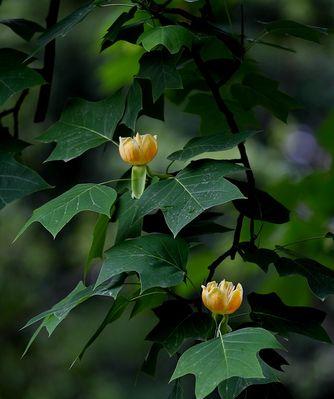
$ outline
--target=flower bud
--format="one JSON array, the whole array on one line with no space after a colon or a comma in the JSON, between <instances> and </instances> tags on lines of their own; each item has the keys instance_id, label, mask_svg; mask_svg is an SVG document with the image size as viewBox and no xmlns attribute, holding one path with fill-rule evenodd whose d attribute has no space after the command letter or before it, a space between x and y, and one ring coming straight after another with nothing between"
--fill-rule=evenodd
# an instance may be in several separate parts
<instances>
[{"instance_id":1,"label":"flower bud","mask_svg":"<svg viewBox=\"0 0 334 399\"><path fill-rule=\"evenodd\" d=\"M141 135L138 132L133 138L129 137L120 137L119 152L122 159L126 162L132 165L145 165L151 161L156 155L158 148L157 140L157 136L149 134Z\"/></svg>"},{"instance_id":2,"label":"flower bud","mask_svg":"<svg viewBox=\"0 0 334 399\"><path fill-rule=\"evenodd\" d=\"M242 302L243 296L243 288L239 282L236 287L230 282L224 280L218 284L214 281L210 282L205 286L202 286L202 300L205 307L209 309L213 314L227 315L235 312L240 306Z\"/></svg>"}]
</instances>

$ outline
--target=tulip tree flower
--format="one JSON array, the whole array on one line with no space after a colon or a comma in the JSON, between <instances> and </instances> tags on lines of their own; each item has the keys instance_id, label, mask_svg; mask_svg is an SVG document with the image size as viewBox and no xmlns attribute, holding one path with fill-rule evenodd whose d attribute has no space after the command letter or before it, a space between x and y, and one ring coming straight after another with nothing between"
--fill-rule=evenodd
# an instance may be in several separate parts
<instances>
[{"instance_id":1,"label":"tulip tree flower","mask_svg":"<svg viewBox=\"0 0 334 399\"><path fill-rule=\"evenodd\" d=\"M138 133L133 137L120 137L119 152L121 157L124 161L132 166L131 180L132 198L139 199L143 193L145 186L147 169L146 165L156 156L158 150L157 137L158 136L149 134L141 135Z\"/></svg>"}]
</instances>

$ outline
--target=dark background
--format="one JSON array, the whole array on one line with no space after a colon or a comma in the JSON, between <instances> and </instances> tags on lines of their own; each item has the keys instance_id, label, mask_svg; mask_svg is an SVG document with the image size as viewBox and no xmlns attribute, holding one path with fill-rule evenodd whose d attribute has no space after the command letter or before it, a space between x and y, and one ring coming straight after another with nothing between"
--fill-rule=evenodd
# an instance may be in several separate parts
<instances>
[{"instance_id":1,"label":"dark background","mask_svg":"<svg viewBox=\"0 0 334 399\"><path fill-rule=\"evenodd\" d=\"M113 147L99 147L68 163L59 162L43 163L52 148L48 145L38 144L24 151L24 161L39 172L56 189L34 195L6 207L0 215L0 398L51 399L58 398L131 399L167 398L170 388L167 383L174 365L165 354L161 355L157 379L152 379L138 371L148 348L144 338L156 321L149 311L128 321L128 314L107 329L88 352L82 362L69 371L70 364L104 316L109 304L108 299L94 299L75 310L62 324L50 339L44 334L34 343L27 356L21 360L21 355L34 329L18 331L30 317L46 309L67 294L81 278L83 265L88 252L96 214L81 214L64 228L55 241L38 223L32 227L13 245L13 238L34 209L78 182L98 182L119 177L126 169ZM296 98L305 107L290 116L288 125L259 112L264 131L261 137L246 144L259 186L267 190L291 210L291 223L284 225L264 225L260 237L261 245L269 247L320 235L334 229L334 175L332 170L334 109L334 36L328 35L320 45L289 38L280 43L298 50L296 54L265 47L254 47L249 53L269 76L281 82L281 88ZM34 88L23 106L20 121L20 137L34 144L34 139L56 120L68 98L77 96L92 100L103 98L129 82L138 69L138 60L142 50L137 46L122 42L99 54L102 35L124 8L114 6L97 10L66 37L57 40L57 57L54 83L48 119L44 124L32 124L38 93ZM334 348L294 334L287 345L290 350L287 358L291 364L282 378L297 399L319 399L332 398L334 394ZM274 269L267 274L238 258L219 267L217 279L226 278L242 283L247 293L254 291L261 293L276 292L290 305L313 305L331 313L325 324L330 336L334 336L333 297L322 303L311 294L303 277L278 277ZM334 2L329 0L263 1L246 2L246 34L255 38L260 30L259 20L292 19L315 26L334 27ZM153 132L159 135L159 154L152 166L160 170L168 164L164 156L182 147L189 137L198 133L199 118L167 102L165 123L142 117L139 123L140 133ZM193 251L189 265L195 284L199 287L208 264L227 248L231 239L230 234L206 237L204 244ZM0 10L0 18L27 18L43 24L48 7L47 0L4 0ZM333 268L333 240L318 239L294 245L294 250ZM33 48L4 26L0 26L0 47L13 47L28 52ZM65 16L84 2L62 0L61 16ZM234 226L233 210L225 206L227 216L221 219L226 226ZM232 18L238 19L238 2L229 1L233 5ZM196 5L179 1L172 4L195 9ZM214 2L216 9L223 13L223 0ZM180 287L180 293L191 294L186 287ZM8 117L3 124L12 126ZM227 156L236 157L233 150ZM40 65L41 55L35 65Z\"/></svg>"}]
</instances>

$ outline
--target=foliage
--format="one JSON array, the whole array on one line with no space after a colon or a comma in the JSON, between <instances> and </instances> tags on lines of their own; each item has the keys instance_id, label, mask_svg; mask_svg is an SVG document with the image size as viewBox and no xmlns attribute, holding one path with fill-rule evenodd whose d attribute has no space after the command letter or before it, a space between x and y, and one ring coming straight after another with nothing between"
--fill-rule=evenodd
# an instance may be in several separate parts
<instances>
[{"instance_id":1,"label":"foliage","mask_svg":"<svg viewBox=\"0 0 334 399\"><path fill-rule=\"evenodd\" d=\"M300 107L299 102L280 90L278 82L266 76L249 54L247 46L271 45L277 51L288 50L283 46L245 35L243 4L240 8L240 31L227 29L214 14L209 1L197 11L182 4L179 9L151 1L136 0L127 11L120 14L106 31L102 41L101 52L123 41L142 47L139 68L130 85L99 101L76 98L69 101L59 119L37 138L42 143L57 143L46 161L69 161L82 156L85 152L107 144L117 145L118 137L135 133L138 119L143 115L163 121L165 97L186 112L200 116L200 135L195 135L179 150L166 158L172 162L162 174L148 169L146 188L140 199L132 199L129 193L128 171L112 189L113 181L77 184L37 208L18 234L17 239L34 221L41 224L55 237L79 212L92 211L98 215L87 260L83 266L84 280L90 272L92 260L102 258L102 266L94 284L79 283L66 297L50 309L31 319L24 327L41 322L28 344L26 351L44 327L50 336L75 307L95 296L105 296L112 301L108 313L75 360L80 359L108 325L119 319L133 302L131 318L146 310L153 310L159 321L145 338L153 344L141 370L153 375L160 350L166 350L170 357L179 359L171 379L175 381L169 398L184 398L181 376L193 373L196 378L195 391L197 399L205 398L216 390L223 399L233 399L252 388L257 390L257 398L265 398L280 382L272 364L261 356L264 350L283 349L277 337L287 338L293 333L302 334L319 341L331 342L322 324L326 316L323 311L307 306L292 307L285 305L275 293L264 295L252 293L247 296L250 309L247 324L235 322L233 332L222 331L202 305L197 287L192 282L188 268L188 256L201 235L226 232L231 230L215 222L215 218L227 210L236 220L232 245L209 265L204 265L207 282L212 280L219 265L229 258L233 261L238 255L246 262L255 263L266 273L272 264L280 276L299 275L306 279L311 290L321 300L334 293L334 272L316 260L300 256L283 245L276 244L275 249L259 247L255 221L265 224L284 224L290 221L290 211L269 193L258 187L246 149L245 140L263 140L255 110L259 106L283 122L287 122L290 112ZM0 104L6 104L17 96L15 107L2 110L1 117L12 115L14 123L11 136L1 124L0 175L0 207L38 191L52 188L35 171L27 167L22 160L26 143L20 140L17 120L21 105L32 87L41 86L37 114L43 114L39 107L47 108L51 93L55 41L65 36L79 23L99 8L111 5L111 1L95 0L85 4L57 22L57 15L51 16L45 29L35 22L24 19L0 20L25 41L31 41L37 33L42 32L33 43L34 49L29 55L14 49L1 49L0 84ZM328 33L326 29L313 27L286 19L259 24L263 29L259 38L290 36L318 43ZM39 71L30 64L44 50L45 67ZM194 287L193 297L181 296L178 290L181 286ZM223 158L223 150L238 150L239 159ZM241 243L241 236L248 220L250 228L249 241ZM108 227L113 230L115 239L105 251ZM333 233L324 233L323 238L333 238ZM170 171L176 160L181 166ZM220 159L210 159L213 152ZM216 206L216 214L209 211Z\"/></svg>"}]
</instances>

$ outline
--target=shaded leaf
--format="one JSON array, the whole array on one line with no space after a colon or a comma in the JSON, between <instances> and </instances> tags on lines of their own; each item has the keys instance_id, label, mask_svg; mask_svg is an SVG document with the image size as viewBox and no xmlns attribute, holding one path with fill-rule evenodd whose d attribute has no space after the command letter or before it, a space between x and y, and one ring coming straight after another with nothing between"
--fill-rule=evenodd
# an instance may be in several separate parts
<instances>
[{"instance_id":1,"label":"shaded leaf","mask_svg":"<svg viewBox=\"0 0 334 399\"><path fill-rule=\"evenodd\" d=\"M300 106L293 98L278 90L278 82L256 73L250 73L245 76L241 84L234 84L231 88L231 93L239 102L243 106L245 110L249 110L256 106L261 106L267 109L275 115L279 119L287 123L287 118L290 111L300 108Z\"/></svg>"},{"instance_id":2,"label":"shaded leaf","mask_svg":"<svg viewBox=\"0 0 334 399\"><path fill-rule=\"evenodd\" d=\"M261 359L258 360L261 366L264 378L252 378L246 379L238 377L233 377L224 381L224 382L220 384L218 389L221 399L233 399L237 398L240 394L242 392L248 387L252 385L267 384L279 381L274 370L270 367Z\"/></svg>"},{"instance_id":3,"label":"shaded leaf","mask_svg":"<svg viewBox=\"0 0 334 399\"><path fill-rule=\"evenodd\" d=\"M155 49L160 45L165 47L171 54L175 54L179 52L182 47L191 48L194 36L189 30L182 26L178 25L169 25L165 26L157 26L153 28L142 33L137 42L142 45L146 51L151 51Z\"/></svg>"},{"instance_id":4,"label":"shaded leaf","mask_svg":"<svg viewBox=\"0 0 334 399\"><path fill-rule=\"evenodd\" d=\"M107 230L109 223L110 219L107 215L101 214L98 217L96 224L94 228L93 237L89 252L84 268L84 278L85 278L90 269L92 261L96 258L102 258L105 242Z\"/></svg>"},{"instance_id":5,"label":"shaded leaf","mask_svg":"<svg viewBox=\"0 0 334 399\"><path fill-rule=\"evenodd\" d=\"M131 198L131 194L129 192L125 192L119 199L117 203L116 218L118 221L118 225L116 238L115 242L119 243L123 241L128 238L135 238L141 235L142 223L142 218L137 218L138 206L138 200Z\"/></svg>"},{"instance_id":6,"label":"shaded leaf","mask_svg":"<svg viewBox=\"0 0 334 399\"><path fill-rule=\"evenodd\" d=\"M197 399L203 399L208 395L221 383L225 380L233 377L250 378L264 378L263 372L257 355L260 350L265 348L282 349L282 347L271 333L261 328L244 328L199 344L192 347L182 354L178 362L175 370L172 376L171 380L182 377L187 374L194 374L196 378L196 382L195 391Z\"/></svg>"},{"instance_id":7,"label":"shaded leaf","mask_svg":"<svg viewBox=\"0 0 334 399\"><path fill-rule=\"evenodd\" d=\"M174 60L169 56L163 52L159 51L154 51L149 53L145 53L142 57L140 61L140 69L138 75L138 77L145 79L149 79L151 81L152 89L153 100L154 102L164 93L165 89L177 89L182 88L182 83L181 78L176 68Z\"/></svg>"},{"instance_id":8,"label":"shaded leaf","mask_svg":"<svg viewBox=\"0 0 334 399\"><path fill-rule=\"evenodd\" d=\"M47 161L62 160L67 161L79 156L87 150L111 141L118 123L123 115L125 103L122 94L119 92L109 98L96 102L92 102L80 99L71 99L61 116L60 120L53 125L43 134L38 139L44 143L56 142L57 145L48 158Z\"/></svg>"},{"instance_id":9,"label":"shaded leaf","mask_svg":"<svg viewBox=\"0 0 334 399\"><path fill-rule=\"evenodd\" d=\"M260 294L253 293L247 296L251 311L250 316L252 320L262 327L282 335L287 335L291 332L305 335L318 340L326 342L331 342L326 332L321 325L326 317L326 313L310 307L294 307L285 305L275 293L261 295Z\"/></svg>"},{"instance_id":10,"label":"shaded leaf","mask_svg":"<svg viewBox=\"0 0 334 399\"><path fill-rule=\"evenodd\" d=\"M79 23L92 11L97 7L96 1L91 1L86 3L64 18L47 30L40 36L38 38L36 42L36 48L33 53L34 55L38 52L51 41L59 37L64 37Z\"/></svg>"},{"instance_id":11,"label":"shaded leaf","mask_svg":"<svg viewBox=\"0 0 334 399\"><path fill-rule=\"evenodd\" d=\"M144 292L136 301L131 313L130 318L131 318L143 311L153 309L161 305L164 301L167 295L166 291L163 290L163 289L153 288Z\"/></svg>"},{"instance_id":12,"label":"shaded leaf","mask_svg":"<svg viewBox=\"0 0 334 399\"><path fill-rule=\"evenodd\" d=\"M35 192L50 188L52 187L34 171L18 162L15 159L11 154L0 151L0 209L7 205L9 203L13 201L24 197ZM20 144L18 148L21 148Z\"/></svg>"},{"instance_id":13,"label":"shaded leaf","mask_svg":"<svg viewBox=\"0 0 334 399\"><path fill-rule=\"evenodd\" d=\"M327 34L327 29L323 28L315 27L298 23L294 21L286 20L278 20L280 21L266 22L260 22L264 27L265 30L270 33L276 35L287 35L296 37L301 38L305 40L312 41L318 43L320 42L321 37Z\"/></svg>"},{"instance_id":14,"label":"shaded leaf","mask_svg":"<svg viewBox=\"0 0 334 399\"><path fill-rule=\"evenodd\" d=\"M201 312L194 312L190 306L182 302L173 300L165 302L158 308L155 309L155 313L159 319L159 323L154 328L147 336L146 339L162 345L168 352L170 356L173 356L181 347L185 340L192 338L192 339L205 340L213 336L215 329L215 324L210 314Z\"/></svg>"},{"instance_id":15,"label":"shaded leaf","mask_svg":"<svg viewBox=\"0 0 334 399\"><path fill-rule=\"evenodd\" d=\"M0 157L2 153L11 154L16 154L21 153L24 149L30 145L30 144L26 142L19 139L14 138L9 132L8 128L0 125Z\"/></svg>"},{"instance_id":16,"label":"shaded leaf","mask_svg":"<svg viewBox=\"0 0 334 399\"><path fill-rule=\"evenodd\" d=\"M254 263L261 267L266 273L270 264L274 265L277 271L280 276L296 275L300 275L306 278L311 289L317 297L323 300L329 295L334 294L334 271L311 259L304 258L298 259L292 259L285 257L280 257L274 250L264 249L259 249L254 246L249 246L249 243L242 243L240 246L240 253L244 260L250 262Z\"/></svg>"},{"instance_id":17,"label":"shaded leaf","mask_svg":"<svg viewBox=\"0 0 334 399\"><path fill-rule=\"evenodd\" d=\"M281 398L288 399L292 399L291 395L287 388L283 384L275 382L277 383L264 384L260 385L252 385L242 392L238 399L283 399Z\"/></svg>"},{"instance_id":18,"label":"shaded leaf","mask_svg":"<svg viewBox=\"0 0 334 399\"><path fill-rule=\"evenodd\" d=\"M182 386L180 380L178 380L173 384L173 388L169 396L168 395L168 399L184 399L184 394Z\"/></svg>"},{"instance_id":19,"label":"shaded leaf","mask_svg":"<svg viewBox=\"0 0 334 399\"><path fill-rule=\"evenodd\" d=\"M27 55L14 49L0 49L0 57L1 61L0 68L0 106L4 104L11 96L25 89L42 84L44 80L41 75L34 70L25 65L23 62Z\"/></svg>"},{"instance_id":20,"label":"shaded leaf","mask_svg":"<svg viewBox=\"0 0 334 399\"><path fill-rule=\"evenodd\" d=\"M30 40L36 32L42 32L45 30L42 26L37 23L33 21L28 20L19 18L15 19L2 19L0 20L0 24L6 25L7 26L14 32L22 38L27 41L31 41Z\"/></svg>"},{"instance_id":21,"label":"shaded leaf","mask_svg":"<svg viewBox=\"0 0 334 399\"><path fill-rule=\"evenodd\" d=\"M142 292L153 287L167 287L174 286L182 282L185 275L185 267L188 256L188 248L186 243L180 239L174 239L170 236L158 234L152 234L119 243L105 253L106 258L103 264L96 283L97 286L101 284L112 277L124 272L137 272L140 276Z\"/></svg>"},{"instance_id":22,"label":"shaded leaf","mask_svg":"<svg viewBox=\"0 0 334 399\"><path fill-rule=\"evenodd\" d=\"M153 343L149 350L141 367L141 371L151 376L154 376L155 374L157 363L159 353L162 348L163 347L159 344Z\"/></svg>"},{"instance_id":23,"label":"shaded leaf","mask_svg":"<svg viewBox=\"0 0 334 399\"><path fill-rule=\"evenodd\" d=\"M122 28L124 24L133 18L137 10L137 6L134 6L127 11L120 14L108 29L107 32L103 38L102 44L101 47L101 51L114 44L116 41L121 40L120 33Z\"/></svg>"},{"instance_id":24,"label":"shaded leaf","mask_svg":"<svg viewBox=\"0 0 334 399\"><path fill-rule=\"evenodd\" d=\"M142 91L139 83L137 79L135 79L128 92L127 97L124 115L121 122L133 131L135 131L136 124L139 114L143 107Z\"/></svg>"},{"instance_id":25,"label":"shaded leaf","mask_svg":"<svg viewBox=\"0 0 334 399\"><path fill-rule=\"evenodd\" d=\"M258 132L250 131L238 133L237 134L227 133L223 133L201 137L197 137L193 138L185 145L183 149L175 152L169 155L167 159L174 160L178 160L185 161L190 159L198 155L202 154L206 152L214 152L228 150L236 146L248 138L252 136Z\"/></svg>"},{"instance_id":26,"label":"shaded leaf","mask_svg":"<svg viewBox=\"0 0 334 399\"><path fill-rule=\"evenodd\" d=\"M259 220L277 224L287 223L290 219L290 211L283 205L267 193L258 189L255 189L254 196L251 195L248 184L242 181L238 181L234 179L229 179L232 183L236 185L247 199L237 200L233 202L236 209L241 213L247 217L255 220Z\"/></svg>"},{"instance_id":27,"label":"shaded leaf","mask_svg":"<svg viewBox=\"0 0 334 399\"><path fill-rule=\"evenodd\" d=\"M117 196L116 190L102 185L87 183L89 184L80 184L73 187L69 190L61 195L48 202L39 208L35 210L30 218L19 232L15 240L34 222L39 222L55 237L64 226L77 214L82 211L91 211L103 214L109 217L111 208L115 201Z\"/></svg>"}]
</instances>

